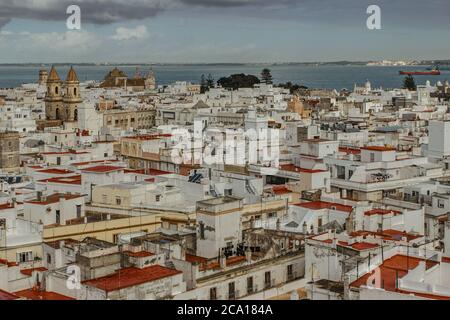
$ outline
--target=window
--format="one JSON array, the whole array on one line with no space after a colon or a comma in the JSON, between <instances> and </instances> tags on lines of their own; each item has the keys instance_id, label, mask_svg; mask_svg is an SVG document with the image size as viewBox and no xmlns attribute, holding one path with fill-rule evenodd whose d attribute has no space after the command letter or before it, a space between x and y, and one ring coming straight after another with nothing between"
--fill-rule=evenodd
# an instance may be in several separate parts
<instances>
[{"instance_id":1,"label":"window","mask_svg":"<svg viewBox=\"0 0 450 320\"><path fill-rule=\"evenodd\" d=\"M276 212L272 212L268 214L268 218L270 219L271 218L277 218L277 213Z\"/></svg>"},{"instance_id":2,"label":"window","mask_svg":"<svg viewBox=\"0 0 450 320\"><path fill-rule=\"evenodd\" d=\"M17 260L19 263L23 263L28 262L33 260L33 253L31 251L27 252L17 253Z\"/></svg>"},{"instance_id":3,"label":"window","mask_svg":"<svg viewBox=\"0 0 450 320\"><path fill-rule=\"evenodd\" d=\"M354 171L353 170L349 170L349 179L351 179L354 173Z\"/></svg>"},{"instance_id":4,"label":"window","mask_svg":"<svg viewBox=\"0 0 450 320\"><path fill-rule=\"evenodd\" d=\"M265 288L270 288L271 286L271 272L269 271L265 273Z\"/></svg>"},{"instance_id":5,"label":"window","mask_svg":"<svg viewBox=\"0 0 450 320\"><path fill-rule=\"evenodd\" d=\"M247 280L247 293L250 294L254 292L253 277L248 277Z\"/></svg>"},{"instance_id":6,"label":"window","mask_svg":"<svg viewBox=\"0 0 450 320\"><path fill-rule=\"evenodd\" d=\"M82 207L81 205L77 205L76 207L76 211L77 217L79 220L81 217L82 209L81 211Z\"/></svg>"},{"instance_id":7,"label":"window","mask_svg":"<svg viewBox=\"0 0 450 320\"><path fill-rule=\"evenodd\" d=\"M53 263L51 262L52 260L51 255L49 254L47 254L47 263L49 264Z\"/></svg>"},{"instance_id":8,"label":"window","mask_svg":"<svg viewBox=\"0 0 450 320\"><path fill-rule=\"evenodd\" d=\"M375 160L375 154L374 153L370 153L370 162L374 162Z\"/></svg>"},{"instance_id":9,"label":"window","mask_svg":"<svg viewBox=\"0 0 450 320\"><path fill-rule=\"evenodd\" d=\"M60 210L56 210L56 215L55 220L56 218L56 224L60 224L61 220Z\"/></svg>"},{"instance_id":10,"label":"window","mask_svg":"<svg viewBox=\"0 0 450 320\"><path fill-rule=\"evenodd\" d=\"M116 197L116 205L121 205L122 203L122 199L120 197Z\"/></svg>"},{"instance_id":11,"label":"window","mask_svg":"<svg viewBox=\"0 0 450 320\"><path fill-rule=\"evenodd\" d=\"M107 201L107 195L102 195L102 203L106 203Z\"/></svg>"},{"instance_id":12,"label":"window","mask_svg":"<svg viewBox=\"0 0 450 320\"><path fill-rule=\"evenodd\" d=\"M217 289L215 286L214 288L210 288L210 300L217 300Z\"/></svg>"},{"instance_id":13,"label":"window","mask_svg":"<svg viewBox=\"0 0 450 320\"><path fill-rule=\"evenodd\" d=\"M323 224L322 219L323 218L319 218L318 221L318 226L319 228L322 227L322 222Z\"/></svg>"},{"instance_id":14,"label":"window","mask_svg":"<svg viewBox=\"0 0 450 320\"><path fill-rule=\"evenodd\" d=\"M236 298L235 286L235 282L230 282L228 285L229 296L229 300L232 300Z\"/></svg>"},{"instance_id":15,"label":"window","mask_svg":"<svg viewBox=\"0 0 450 320\"><path fill-rule=\"evenodd\" d=\"M200 239L203 240L205 239L205 227L204 222L201 221L199 224L200 230Z\"/></svg>"},{"instance_id":16,"label":"window","mask_svg":"<svg viewBox=\"0 0 450 320\"><path fill-rule=\"evenodd\" d=\"M292 280L294 278L293 265L291 264L292 265L288 265L287 268L287 276L288 280Z\"/></svg>"},{"instance_id":17,"label":"window","mask_svg":"<svg viewBox=\"0 0 450 320\"><path fill-rule=\"evenodd\" d=\"M118 244L119 238L119 234L114 234L113 237L113 242L114 244Z\"/></svg>"},{"instance_id":18,"label":"window","mask_svg":"<svg viewBox=\"0 0 450 320\"><path fill-rule=\"evenodd\" d=\"M442 200L438 200L438 208L444 208L444 202Z\"/></svg>"},{"instance_id":19,"label":"window","mask_svg":"<svg viewBox=\"0 0 450 320\"><path fill-rule=\"evenodd\" d=\"M161 198L161 195L156 195L156 202L160 202Z\"/></svg>"}]
</instances>

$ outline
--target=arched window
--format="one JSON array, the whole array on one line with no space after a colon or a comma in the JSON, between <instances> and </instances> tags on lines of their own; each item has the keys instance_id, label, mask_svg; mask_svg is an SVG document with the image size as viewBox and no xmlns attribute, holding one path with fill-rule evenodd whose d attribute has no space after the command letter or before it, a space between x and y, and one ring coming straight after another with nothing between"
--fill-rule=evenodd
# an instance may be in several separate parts
<instances>
[{"instance_id":1,"label":"arched window","mask_svg":"<svg viewBox=\"0 0 450 320\"><path fill-rule=\"evenodd\" d=\"M57 85L55 88L55 94L59 94L59 88Z\"/></svg>"},{"instance_id":2,"label":"arched window","mask_svg":"<svg viewBox=\"0 0 450 320\"><path fill-rule=\"evenodd\" d=\"M58 121L60 118L60 113L59 108L56 108L55 113L55 117Z\"/></svg>"},{"instance_id":3,"label":"arched window","mask_svg":"<svg viewBox=\"0 0 450 320\"><path fill-rule=\"evenodd\" d=\"M78 119L78 112L76 108L74 111L74 120L77 121Z\"/></svg>"},{"instance_id":4,"label":"arched window","mask_svg":"<svg viewBox=\"0 0 450 320\"><path fill-rule=\"evenodd\" d=\"M74 96L78 95L77 94L77 88L74 88Z\"/></svg>"}]
</instances>

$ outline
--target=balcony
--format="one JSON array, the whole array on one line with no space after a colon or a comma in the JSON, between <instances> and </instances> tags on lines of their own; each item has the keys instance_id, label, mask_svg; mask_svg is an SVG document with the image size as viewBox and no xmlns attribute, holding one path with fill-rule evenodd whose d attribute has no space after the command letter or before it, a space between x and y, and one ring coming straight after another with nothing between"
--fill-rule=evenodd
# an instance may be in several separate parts
<instances>
[{"instance_id":1,"label":"balcony","mask_svg":"<svg viewBox=\"0 0 450 320\"><path fill-rule=\"evenodd\" d=\"M291 273L287 273L287 280L285 281L290 282L291 282L298 279L299 277L300 279L300 277L297 272L293 272Z\"/></svg>"},{"instance_id":2,"label":"balcony","mask_svg":"<svg viewBox=\"0 0 450 320\"><path fill-rule=\"evenodd\" d=\"M275 279L271 279L271 280L267 282L266 280L264 283L264 290L266 290L274 287L275 285Z\"/></svg>"},{"instance_id":3,"label":"balcony","mask_svg":"<svg viewBox=\"0 0 450 320\"><path fill-rule=\"evenodd\" d=\"M228 300L236 300L237 298L238 296L239 298L239 292L240 291L236 290L232 292L229 292L228 296Z\"/></svg>"}]
</instances>

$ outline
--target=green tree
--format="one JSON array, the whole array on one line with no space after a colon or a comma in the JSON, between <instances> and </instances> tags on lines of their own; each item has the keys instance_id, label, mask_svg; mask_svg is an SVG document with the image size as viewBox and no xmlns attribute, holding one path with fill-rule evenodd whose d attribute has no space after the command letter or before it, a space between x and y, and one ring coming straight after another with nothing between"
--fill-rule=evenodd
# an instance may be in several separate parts
<instances>
[{"instance_id":1,"label":"green tree","mask_svg":"<svg viewBox=\"0 0 450 320\"><path fill-rule=\"evenodd\" d=\"M204 74L202 74L200 82L200 89L201 93L205 93L207 91L208 85L207 87L207 82L206 78Z\"/></svg>"},{"instance_id":2,"label":"green tree","mask_svg":"<svg viewBox=\"0 0 450 320\"><path fill-rule=\"evenodd\" d=\"M414 79L415 78L410 75L409 75L405 77L403 81L403 86L404 88L409 90L410 91L415 91L417 87Z\"/></svg>"},{"instance_id":3,"label":"green tree","mask_svg":"<svg viewBox=\"0 0 450 320\"><path fill-rule=\"evenodd\" d=\"M208 76L206 80L206 84L208 88L210 88L214 87L214 79L211 74L208 74Z\"/></svg>"},{"instance_id":4,"label":"green tree","mask_svg":"<svg viewBox=\"0 0 450 320\"><path fill-rule=\"evenodd\" d=\"M266 68L262 70L261 75L262 82L268 84L272 84L273 82L273 77L272 77L270 69Z\"/></svg>"},{"instance_id":5,"label":"green tree","mask_svg":"<svg viewBox=\"0 0 450 320\"><path fill-rule=\"evenodd\" d=\"M251 88L256 84L260 83L260 81L256 76L252 75L239 74L235 74L228 77L224 77L218 80L218 84L224 88L236 90L240 88Z\"/></svg>"}]
</instances>

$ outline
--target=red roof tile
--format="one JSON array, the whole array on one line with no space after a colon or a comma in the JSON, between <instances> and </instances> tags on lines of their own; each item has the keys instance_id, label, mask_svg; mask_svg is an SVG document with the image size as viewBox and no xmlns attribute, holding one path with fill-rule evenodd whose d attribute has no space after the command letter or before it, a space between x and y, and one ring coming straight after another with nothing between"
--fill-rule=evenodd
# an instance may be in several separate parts
<instances>
[{"instance_id":1,"label":"red roof tile","mask_svg":"<svg viewBox=\"0 0 450 320\"><path fill-rule=\"evenodd\" d=\"M64 177L57 177L46 179L40 180L37 182L46 182L51 183L66 184L77 185L81 185L81 175L74 175L76 176Z\"/></svg>"},{"instance_id":2,"label":"red roof tile","mask_svg":"<svg viewBox=\"0 0 450 320\"><path fill-rule=\"evenodd\" d=\"M351 154L356 155L361 153L361 150L356 148L340 147L339 146L339 151L342 152L349 154Z\"/></svg>"},{"instance_id":3,"label":"red roof tile","mask_svg":"<svg viewBox=\"0 0 450 320\"><path fill-rule=\"evenodd\" d=\"M7 265L9 267L19 266L18 265L18 264L14 262L10 262L4 259L0 259L0 264Z\"/></svg>"},{"instance_id":4,"label":"red roof tile","mask_svg":"<svg viewBox=\"0 0 450 320\"><path fill-rule=\"evenodd\" d=\"M320 173L327 172L327 170L318 170L306 169L298 167L293 164L286 164L280 166L280 170L288 171L292 172L311 173Z\"/></svg>"},{"instance_id":5,"label":"red roof tile","mask_svg":"<svg viewBox=\"0 0 450 320\"><path fill-rule=\"evenodd\" d=\"M25 275L30 276L31 276L34 271L39 272L44 272L48 270L47 268L43 267L37 267L39 268L25 269L21 270L20 272Z\"/></svg>"},{"instance_id":6,"label":"red roof tile","mask_svg":"<svg viewBox=\"0 0 450 320\"><path fill-rule=\"evenodd\" d=\"M5 204L1 204L0 206L0 210L5 210L14 208L15 207L11 204L7 203Z\"/></svg>"},{"instance_id":7,"label":"red roof tile","mask_svg":"<svg viewBox=\"0 0 450 320\"><path fill-rule=\"evenodd\" d=\"M351 244L347 243L349 242L339 241L338 244L345 247L350 247L356 250L361 251L371 249L378 247L380 246L377 244L365 242L359 242Z\"/></svg>"},{"instance_id":8,"label":"red roof tile","mask_svg":"<svg viewBox=\"0 0 450 320\"><path fill-rule=\"evenodd\" d=\"M132 257L137 257L137 258L153 256L154 254L150 252L146 251L134 252L128 251L124 251L124 254L129 256Z\"/></svg>"},{"instance_id":9,"label":"red roof tile","mask_svg":"<svg viewBox=\"0 0 450 320\"><path fill-rule=\"evenodd\" d=\"M434 299L450 299L450 297L416 292L411 291L401 290L396 287L396 278L401 279L407 274L409 270L415 269L421 261L425 261L424 259L402 255L396 255L384 261L382 265L379 266L382 286L383 289L388 291L409 294L414 294L418 296ZM350 287L358 288L367 284L368 279L373 272L364 275L350 284ZM426 268L428 269L436 265L437 262L426 260Z\"/></svg>"},{"instance_id":10,"label":"red roof tile","mask_svg":"<svg viewBox=\"0 0 450 320\"><path fill-rule=\"evenodd\" d=\"M134 286L172 276L182 273L181 271L176 270L157 265L156 265L142 269L134 268L134 267L122 269L111 275L83 282L84 285L92 286L105 291L108 292L119 290L125 288Z\"/></svg>"},{"instance_id":11,"label":"red roof tile","mask_svg":"<svg viewBox=\"0 0 450 320\"><path fill-rule=\"evenodd\" d=\"M246 260L247 259L243 256L235 256L228 258L226 261L226 266L230 266L241 263L242 262ZM220 268L220 266L219 262L213 262L206 265L203 264L199 269L201 271L212 270Z\"/></svg>"},{"instance_id":12,"label":"red roof tile","mask_svg":"<svg viewBox=\"0 0 450 320\"><path fill-rule=\"evenodd\" d=\"M367 216L378 215L383 215L392 214L397 215L402 213L399 211L394 210L378 209L373 209L368 211L367 210L364 214Z\"/></svg>"},{"instance_id":13,"label":"red roof tile","mask_svg":"<svg viewBox=\"0 0 450 320\"><path fill-rule=\"evenodd\" d=\"M70 164L73 166L82 166L92 164L105 163L103 164L118 162L118 160L97 160L95 161L80 162Z\"/></svg>"},{"instance_id":14,"label":"red roof tile","mask_svg":"<svg viewBox=\"0 0 450 320\"><path fill-rule=\"evenodd\" d=\"M38 170L37 172L41 173L56 174L70 174L74 173L74 172L70 170L54 168L49 168L51 169Z\"/></svg>"},{"instance_id":15,"label":"red roof tile","mask_svg":"<svg viewBox=\"0 0 450 320\"><path fill-rule=\"evenodd\" d=\"M70 200L79 198L83 197L82 195L70 194L58 194L58 193L46 197L45 202L44 200L40 201L37 200L37 199L29 201L24 202L26 203L40 205L46 205L55 203L59 202L61 197L62 197L66 200Z\"/></svg>"},{"instance_id":16,"label":"red roof tile","mask_svg":"<svg viewBox=\"0 0 450 320\"><path fill-rule=\"evenodd\" d=\"M124 167L114 166L103 165L99 166L96 166L83 169L81 170L85 172L96 173L104 173L116 171L124 170Z\"/></svg>"},{"instance_id":17,"label":"red roof tile","mask_svg":"<svg viewBox=\"0 0 450 320\"><path fill-rule=\"evenodd\" d=\"M273 186L272 189L274 194L276 195L280 195L284 194L293 193L284 185L280 185L282 186Z\"/></svg>"},{"instance_id":18,"label":"red roof tile","mask_svg":"<svg viewBox=\"0 0 450 320\"><path fill-rule=\"evenodd\" d=\"M45 292L28 289L29 290L25 290L17 292L15 294L20 297L26 298L32 300L76 300L74 299L57 293L51 292Z\"/></svg>"},{"instance_id":19,"label":"red roof tile","mask_svg":"<svg viewBox=\"0 0 450 320\"><path fill-rule=\"evenodd\" d=\"M391 151L396 151L396 148L391 147L379 146L365 146L367 147L362 147L361 150L378 151L382 152Z\"/></svg>"},{"instance_id":20,"label":"red roof tile","mask_svg":"<svg viewBox=\"0 0 450 320\"><path fill-rule=\"evenodd\" d=\"M4 291L0 289L0 301L3 300L3 301L8 300L15 300L19 298L19 297L11 293Z\"/></svg>"},{"instance_id":21,"label":"red roof tile","mask_svg":"<svg viewBox=\"0 0 450 320\"><path fill-rule=\"evenodd\" d=\"M194 263L205 264L207 261L207 259L203 257L192 255L186 254L185 259L187 262Z\"/></svg>"},{"instance_id":22,"label":"red roof tile","mask_svg":"<svg viewBox=\"0 0 450 320\"><path fill-rule=\"evenodd\" d=\"M326 202L322 201L314 201L312 202L307 202L303 203L295 204L295 206L301 207L314 210L329 209L346 212L348 213L352 212L353 208L352 206L342 205L342 204Z\"/></svg>"}]
</instances>

